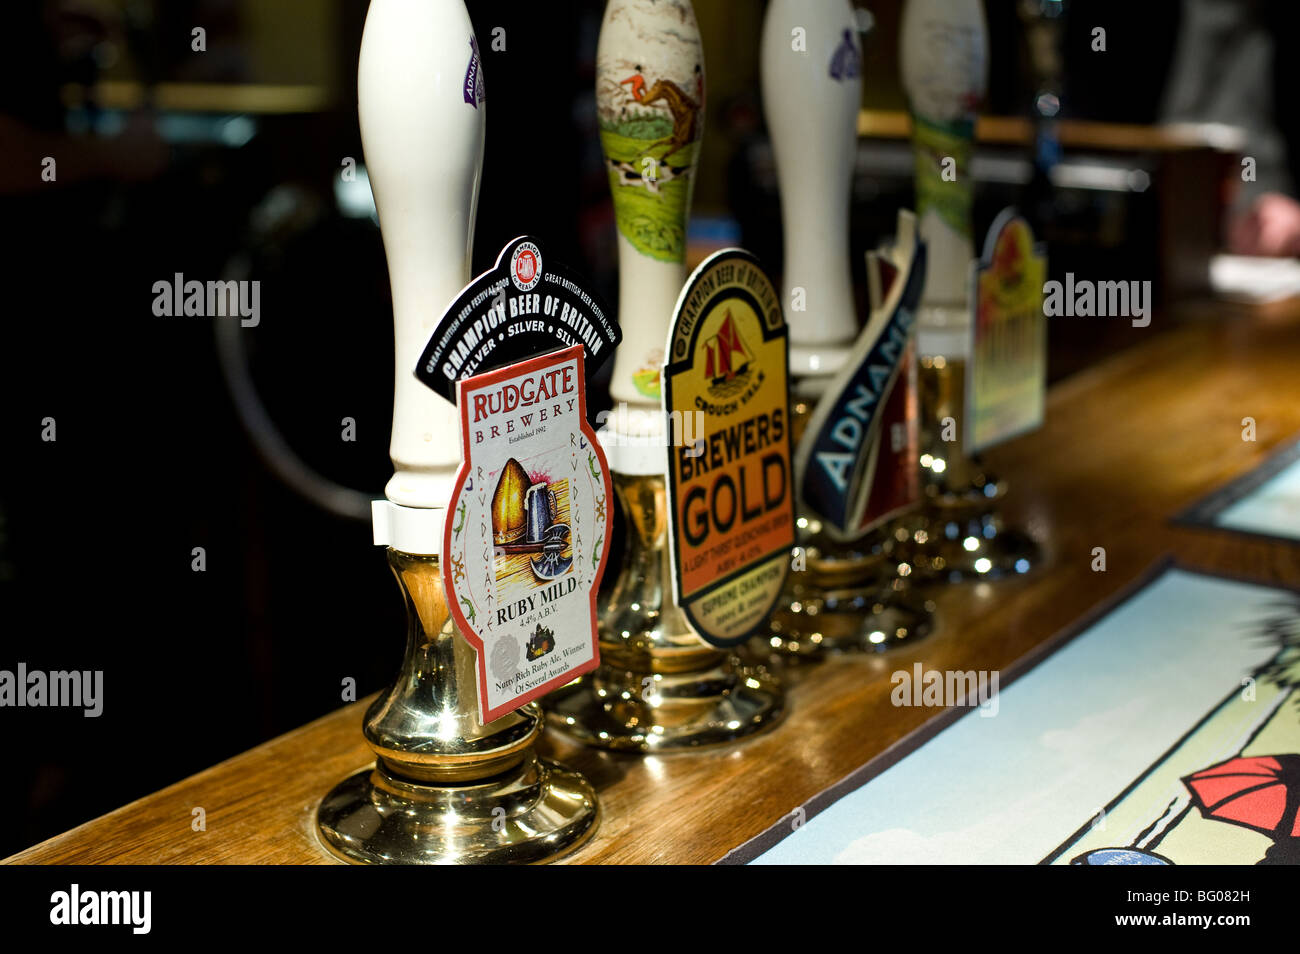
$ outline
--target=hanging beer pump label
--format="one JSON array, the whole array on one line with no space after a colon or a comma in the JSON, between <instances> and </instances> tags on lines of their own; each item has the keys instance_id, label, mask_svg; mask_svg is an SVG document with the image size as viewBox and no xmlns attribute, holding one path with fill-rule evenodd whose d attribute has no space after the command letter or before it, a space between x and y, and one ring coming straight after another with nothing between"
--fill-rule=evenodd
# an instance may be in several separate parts
<instances>
[{"instance_id":1,"label":"hanging beer pump label","mask_svg":"<svg viewBox=\"0 0 1300 954\"><path fill-rule=\"evenodd\" d=\"M731 646L749 638L765 623L785 581L794 540L788 381L787 333L777 293L754 256L737 248L710 255L694 272L680 296L667 345L668 360L663 371L670 494L669 536L676 601L698 635L715 646Z\"/></svg>"},{"instance_id":2,"label":"hanging beer pump label","mask_svg":"<svg viewBox=\"0 0 1300 954\"><path fill-rule=\"evenodd\" d=\"M872 312L842 369L830 381L810 417L795 455L796 491L805 510L819 517L831 538L854 540L885 520L911 507L918 500L917 457L918 446L913 334L914 317L925 281L925 246L917 239L915 215L905 211L899 213L898 238L892 251L869 256L868 272L872 285Z\"/></svg>"},{"instance_id":3,"label":"hanging beer pump label","mask_svg":"<svg viewBox=\"0 0 1300 954\"><path fill-rule=\"evenodd\" d=\"M1002 211L991 226L985 241L983 255L974 268L972 300L974 307L967 372L966 427L966 451L974 454L1039 427L1044 420L1046 380L1046 319L1043 308L1043 290L1047 272L1045 249L1036 245L1029 223L1009 208Z\"/></svg>"},{"instance_id":4,"label":"hanging beer pump label","mask_svg":"<svg viewBox=\"0 0 1300 954\"><path fill-rule=\"evenodd\" d=\"M480 716L485 724L597 667L596 593L608 555L612 513L610 484L605 457L586 418L584 348L577 345L456 382L464 451L445 522L441 573L454 621L477 652Z\"/></svg>"},{"instance_id":5,"label":"hanging beer pump label","mask_svg":"<svg viewBox=\"0 0 1300 954\"><path fill-rule=\"evenodd\" d=\"M588 375L593 373L612 355L622 336L604 303L575 272L544 254L541 240L527 235L509 242L501 252L493 268L476 277L448 307L423 352L416 372L417 378L453 404L457 401L456 381L564 346L583 345Z\"/></svg>"}]
</instances>

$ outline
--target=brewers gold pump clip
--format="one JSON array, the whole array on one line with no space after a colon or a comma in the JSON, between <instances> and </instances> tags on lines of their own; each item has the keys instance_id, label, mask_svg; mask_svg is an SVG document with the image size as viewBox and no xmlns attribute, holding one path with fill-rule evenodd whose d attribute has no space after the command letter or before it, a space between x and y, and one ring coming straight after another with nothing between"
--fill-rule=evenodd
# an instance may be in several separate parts
<instances>
[{"instance_id":1,"label":"brewers gold pump clip","mask_svg":"<svg viewBox=\"0 0 1300 954\"><path fill-rule=\"evenodd\" d=\"M618 319L625 337L616 357L610 385L614 411L602 433L614 473L613 482L626 518L627 543L617 579L600 600L601 667L548 699L544 706L556 727L593 746L623 750L667 751L735 740L774 724L783 710L783 692L768 672L742 663L735 653L706 643L691 627L674 600L669 548L665 421L661 388L665 341L687 274L685 262L687 222L704 124L706 93L703 46L690 1L608 0L600 32L596 60L597 116L615 213L619 267Z\"/></svg>"}]
</instances>

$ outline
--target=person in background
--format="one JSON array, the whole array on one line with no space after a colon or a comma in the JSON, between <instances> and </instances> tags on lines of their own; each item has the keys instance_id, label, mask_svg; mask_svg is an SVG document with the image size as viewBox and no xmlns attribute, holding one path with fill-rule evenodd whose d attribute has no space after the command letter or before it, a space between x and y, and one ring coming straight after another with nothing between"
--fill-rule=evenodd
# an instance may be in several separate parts
<instances>
[{"instance_id":1,"label":"person in background","mask_svg":"<svg viewBox=\"0 0 1300 954\"><path fill-rule=\"evenodd\" d=\"M1171 122L1220 123L1241 128L1245 134L1243 154L1255 160L1254 181L1243 180L1229 207L1225 237L1228 250L1236 254L1285 257L1300 256L1300 202L1296 199L1300 148L1295 109L1296 56L1278 55L1295 36L1299 20L1293 3L1273 3L1266 0L1183 0L1181 26L1162 108L1162 119Z\"/></svg>"}]
</instances>

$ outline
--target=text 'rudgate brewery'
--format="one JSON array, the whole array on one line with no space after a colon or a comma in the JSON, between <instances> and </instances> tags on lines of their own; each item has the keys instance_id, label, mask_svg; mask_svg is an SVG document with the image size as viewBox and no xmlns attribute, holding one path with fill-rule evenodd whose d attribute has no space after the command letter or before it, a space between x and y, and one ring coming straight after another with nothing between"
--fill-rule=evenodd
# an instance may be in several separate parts
<instances>
[{"instance_id":1,"label":"text 'rudgate brewery'","mask_svg":"<svg viewBox=\"0 0 1300 954\"><path fill-rule=\"evenodd\" d=\"M473 396L473 421L477 423L487 416L513 412L517 410L532 407L574 393L576 385L572 366L567 366L522 379L519 383L510 383L488 393L477 392ZM561 412L557 405L555 413Z\"/></svg>"}]
</instances>

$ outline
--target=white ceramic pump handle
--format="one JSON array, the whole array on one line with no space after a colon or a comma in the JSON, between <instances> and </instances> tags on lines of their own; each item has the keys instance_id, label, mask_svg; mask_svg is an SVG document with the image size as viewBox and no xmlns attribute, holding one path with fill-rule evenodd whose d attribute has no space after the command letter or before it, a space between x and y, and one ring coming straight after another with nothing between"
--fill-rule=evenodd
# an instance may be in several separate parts
<instances>
[{"instance_id":1,"label":"white ceramic pump handle","mask_svg":"<svg viewBox=\"0 0 1300 954\"><path fill-rule=\"evenodd\" d=\"M924 124L952 137L948 144L955 147L957 138L963 139L962 148L969 151L973 137L973 122L987 86L988 38L981 0L906 0L900 31L900 52L902 79L915 125ZM921 236L927 245L927 273L922 305L948 309L954 317L961 316L960 324L968 324L970 267L976 250L969 219L955 224L917 197ZM929 353L925 345L926 307L922 307L922 351ZM924 162L941 162L947 157L931 155ZM913 136L916 149L922 149L915 128ZM970 192L969 180L961 186ZM962 169L960 175L969 176L969 170Z\"/></svg>"},{"instance_id":2,"label":"white ceramic pump handle","mask_svg":"<svg viewBox=\"0 0 1300 954\"><path fill-rule=\"evenodd\" d=\"M843 347L852 342L858 330L849 257L849 217L862 83L862 57L854 11L848 0L771 0L765 19L761 43L761 80L764 112L771 138L779 187L784 234L783 304L789 326L792 371L796 374L830 373L842 358Z\"/></svg>"},{"instance_id":3,"label":"white ceramic pump handle","mask_svg":"<svg viewBox=\"0 0 1300 954\"><path fill-rule=\"evenodd\" d=\"M474 220L482 164L485 124L481 60L463 0L371 0L361 47L358 78L358 106L365 160L378 212L392 288L396 352L393 424L390 454L396 472L386 488L387 499L405 507L446 507L460 454L456 409L413 376L420 354L449 301L468 283Z\"/></svg>"},{"instance_id":4,"label":"white ceramic pump handle","mask_svg":"<svg viewBox=\"0 0 1300 954\"><path fill-rule=\"evenodd\" d=\"M659 408L659 371L669 327L685 278L686 229L705 112L703 47L690 0L608 0L598 41L596 75L598 120L617 223L620 283L618 320L624 337L617 352L611 382L612 399L643 409Z\"/></svg>"}]
</instances>

